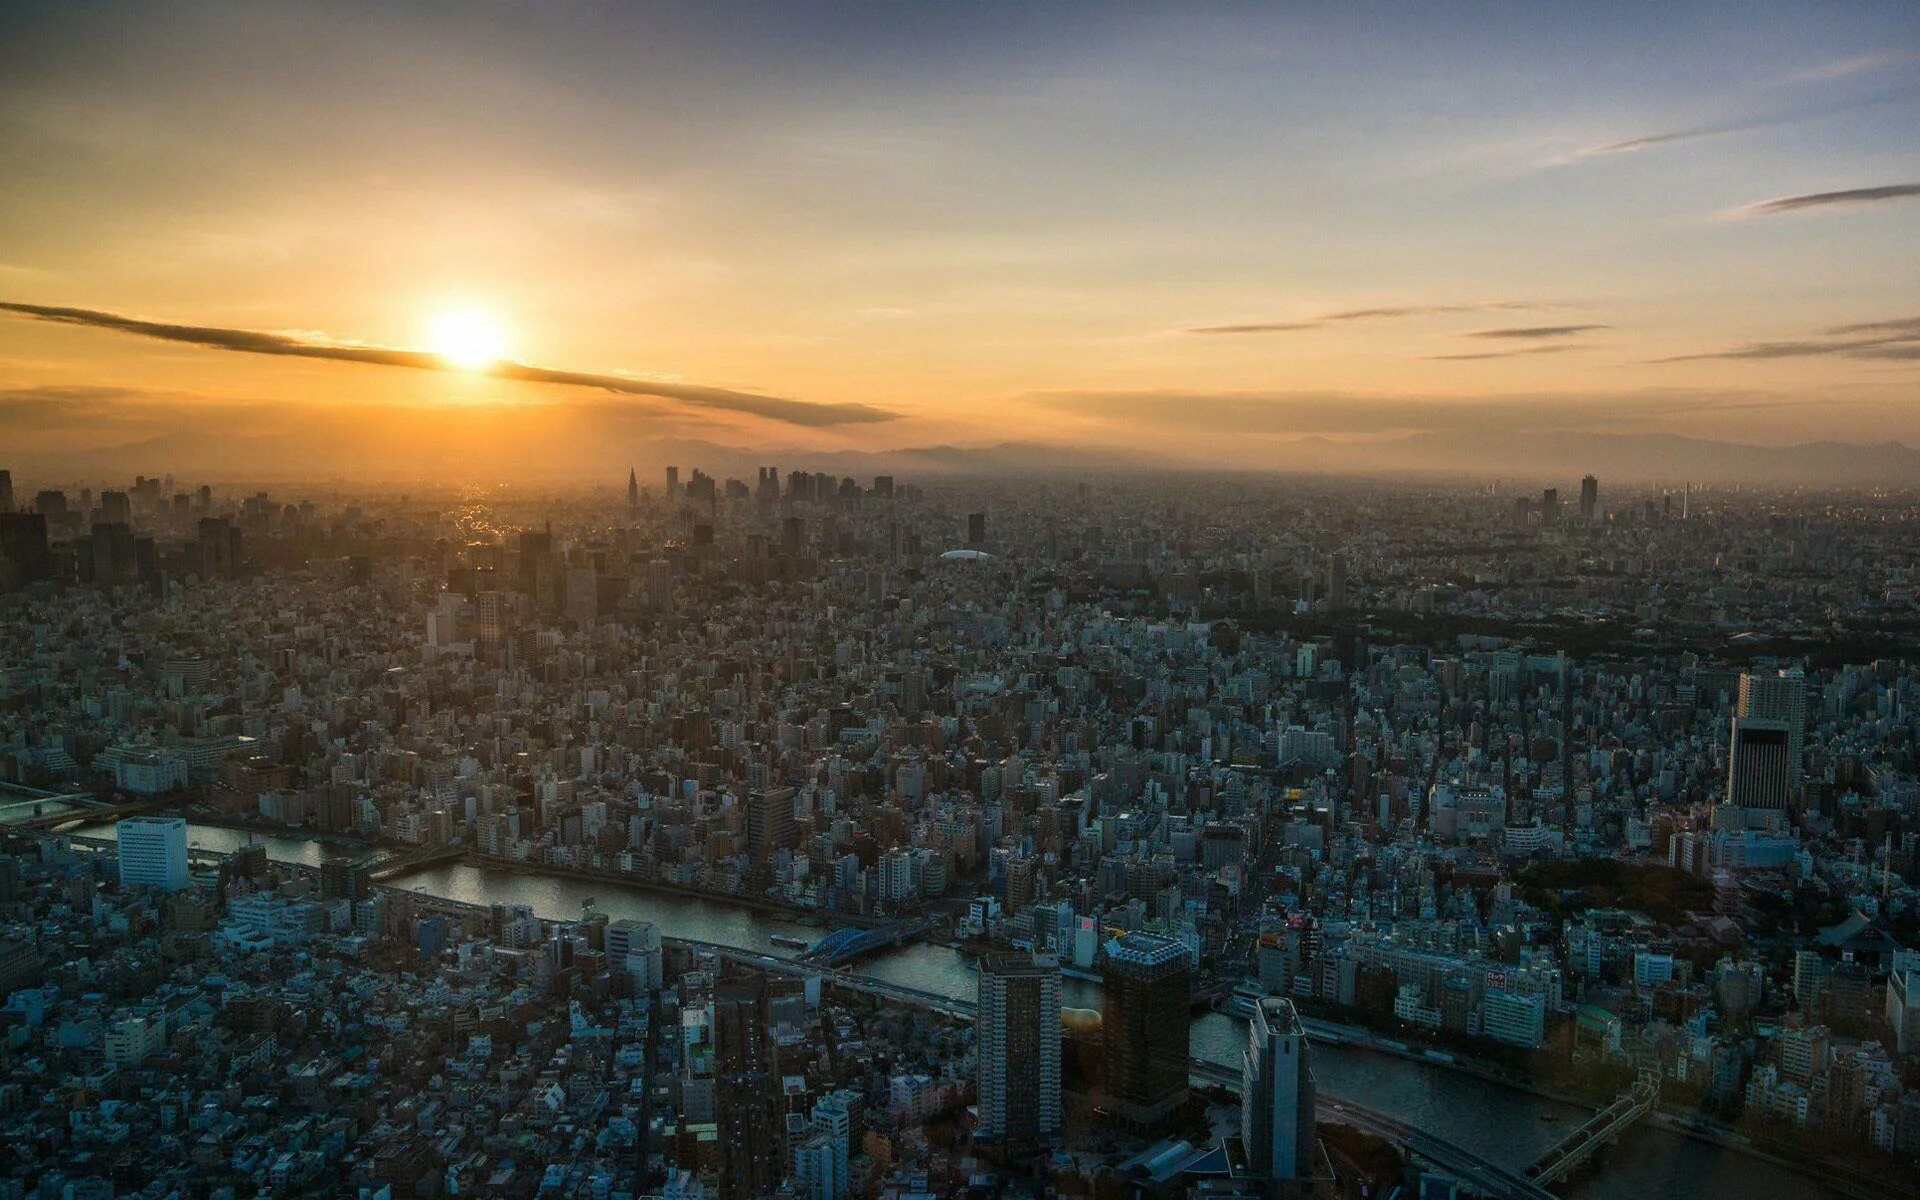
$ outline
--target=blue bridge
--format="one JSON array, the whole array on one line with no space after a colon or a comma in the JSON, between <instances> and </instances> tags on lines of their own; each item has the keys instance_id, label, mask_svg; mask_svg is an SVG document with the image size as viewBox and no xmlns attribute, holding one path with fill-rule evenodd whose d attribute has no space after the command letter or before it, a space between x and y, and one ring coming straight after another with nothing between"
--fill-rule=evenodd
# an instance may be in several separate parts
<instances>
[{"instance_id":1,"label":"blue bridge","mask_svg":"<svg viewBox=\"0 0 1920 1200\"><path fill-rule=\"evenodd\" d=\"M895 921L870 928L845 927L828 934L800 956L801 961L816 965L832 967L848 963L874 952L910 941L923 935L931 926L925 921L908 923Z\"/></svg>"}]
</instances>

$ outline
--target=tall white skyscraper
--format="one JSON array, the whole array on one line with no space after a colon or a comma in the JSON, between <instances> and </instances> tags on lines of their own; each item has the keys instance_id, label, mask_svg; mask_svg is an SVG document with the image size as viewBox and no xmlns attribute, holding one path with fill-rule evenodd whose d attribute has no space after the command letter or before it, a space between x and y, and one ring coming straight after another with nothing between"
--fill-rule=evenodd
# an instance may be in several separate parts
<instances>
[{"instance_id":1,"label":"tall white skyscraper","mask_svg":"<svg viewBox=\"0 0 1920 1200\"><path fill-rule=\"evenodd\" d=\"M1250 1170L1256 1177L1285 1180L1307 1178L1314 1174L1315 1142L1315 1087L1305 1033L1290 999L1270 997L1261 1001L1250 1024L1249 1045L1243 1059L1242 1136Z\"/></svg>"},{"instance_id":2,"label":"tall white skyscraper","mask_svg":"<svg viewBox=\"0 0 1920 1200\"><path fill-rule=\"evenodd\" d=\"M978 1067L979 1136L1021 1149L1046 1145L1057 1138L1061 1122L1061 983L1056 958L998 951L983 957L979 973L976 1024Z\"/></svg>"},{"instance_id":3,"label":"tall white skyscraper","mask_svg":"<svg viewBox=\"0 0 1920 1200\"><path fill-rule=\"evenodd\" d=\"M180 817L134 817L117 822L119 878L121 887L142 886L157 887L172 891L186 887L189 881L187 822Z\"/></svg>"}]
</instances>

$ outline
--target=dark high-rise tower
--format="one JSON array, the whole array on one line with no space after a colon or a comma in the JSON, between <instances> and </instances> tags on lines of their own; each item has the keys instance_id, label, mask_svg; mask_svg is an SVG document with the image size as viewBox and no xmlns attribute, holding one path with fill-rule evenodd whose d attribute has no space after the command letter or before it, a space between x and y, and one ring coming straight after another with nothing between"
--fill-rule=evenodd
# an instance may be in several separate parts
<instances>
[{"instance_id":1,"label":"dark high-rise tower","mask_svg":"<svg viewBox=\"0 0 1920 1200\"><path fill-rule=\"evenodd\" d=\"M715 1100L723 1163L721 1195L726 1200L752 1200L772 1190L779 1183L781 1172L776 1083L763 977L757 975L719 980L714 987Z\"/></svg>"},{"instance_id":2,"label":"dark high-rise tower","mask_svg":"<svg viewBox=\"0 0 1920 1200\"><path fill-rule=\"evenodd\" d=\"M746 800L746 834L748 855L756 866L763 866L780 850L792 847L794 832L794 805L795 789L790 786L752 790Z\"/></svg>"},{"instance_id":3,"label":"dark high-rise tower","mask_svg":"<svg viewBox=\"0 0 1920 1200\"><path fill-rule=\"evenodd\" d=\"M1050 957L1033 958L1018 952L994 952L982 957L979 970L976 1017L978 1057L979 1137L997 1141L1012 1150L1030 1149L1051 1143L1059 1133L1061 1117L1061 986L1057 961Z\"/></svg>"},{"instance_id":4,"label":"dark high-rise tower","mask_svg":"<svg viewBox=\"0 0 1920 1200\"><path fill-rule=\"evenodd\" d=\"M636 509L639 505L639 489L636 470L630 468L629 480L627 488L627 501L629 509Z\"/></svg>"},{"instance_id":5,"label":"dark high-rise tower","mask_svg":"<svg viewBox=\"0 0 1920 1200\"><path fill-rule=\"evenodd\" d=\"M1102 1022L1104 1046L1100 1103L1127 1126L1144 1131L1157 1128L1186 1101L1188 1093L1188 1036L1191 962L1187 949L1175 940L1142 933L1128 933L1106 944Z\"/></svg>"},{"instance_id":6,"label":"dark high-rise tower","mask_svg":"<svg viewBox=\"0 0 1920 1200\"><path fill-rule=\"evenodd\" d=\"M1737 716L1732 720L1727 772L1726 805L1745 827L1783 824L1791 790L1791 775L1789 758L1790 736L1786 722Z\"/></svg>"},{"instance_id":7,"label":"dark high-rise tower","mask_svg":"<svg viewBox=\"0 0 1920 1200\"><path fill-rule=\"evenodd\" d=\"M9 563L21 582L30 582L50 577L52 569L47 517L40 513L9 513L0 513L0 558Z\"/></svg>"},{"instance_id":8,"label":"dark high-rise tower","mask_svg":"<svg viewBox=\"0 0 1920 1200\"><path fill-rule=\"evenodd\" d=\"M967 539L969 547L978 548L984 546L986 539L986 513L972 513L967 516Z\"/></svg>"},{"instance_id":9,"label":"dark high-rise tower","mask_svg":"<svg viewBox=\"0 0 1920 1200\"><path fill-rule=\"evenodd\" d=\"M1596 476L1588 475L1582 479L1579 503L1580 517L1583 523L1591 523L1598 513L1598 485Z\"/></svg>"}]
</instances>

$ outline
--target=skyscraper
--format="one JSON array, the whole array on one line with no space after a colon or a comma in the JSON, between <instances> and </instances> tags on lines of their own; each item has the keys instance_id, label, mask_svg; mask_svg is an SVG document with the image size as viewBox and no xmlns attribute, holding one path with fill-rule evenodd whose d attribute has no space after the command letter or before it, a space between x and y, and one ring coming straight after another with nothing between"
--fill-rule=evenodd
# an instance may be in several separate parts
<instances>
[{"instance_id":1,"label":"skyscraper","mask_svg":"<svg viewBox=\"0 0 1920 1200\"><path fill-rule=\"evenodd\" d=\"M630 509L636 509L639 505L639 486L637 480L637 471L631 467L627 489L627 504Z\"/></svg>"},{"instance_id":2,"label":"skyscraper","mask_svg":"<svg viewBox=\"0 0 1920 1200\"><path fill-rule=\"evenodd\" d=\"M1580 517L1583 523L1591 523L1596 517L1598 510L1598 502L1597 498L1598 488L1597 478L1591 474L1582 479L1579 503Z\"/></svg>"},{"instance_id":3,"label":"skyscraper","mask_svg":"<svg viewBox=\"0 0 1920 1200\"><path fill-rule=\"evenodd\" d=\"M1348 606L1348 564L1345 554L1332 554L1328 560L1328 578L1327 603L1330 608L1342 609Z\"/></svg>"},{"instance_id":4,"label":"skyscraper","mask_svg":"<svg viewBox=\"0 0 1920 1200\"><path fill-rule=\"evenodd\" d=\"M1739 811L1746 825L1776 825L1783 822L1791 790L1789 760L1789 732L1785 722L1735 716L1732 721L1727 773L1726 805Z\"/></svg>"},{"instance_id":5,"label":"skyscraper","mask_svg":"<svg viewBox=\"0 0 1920 1200\"><path fill-rule=\"evenodd\" d=\"M748 855L757 866L763 864L780 850L791 848L794 834L794 806L795 789L790 787L756 789L749 793L746 803L746 834Z\"/></svg>"},{"instance_id":6,"label":"skyscraper","mask_svg":"<svg viewBox=\"0 0 1920 1200\"><path fill-rule=\"evenodd\" d=\"M15 502L14 488L10 470L0 469L0 513L9 513L13 511Z\"/></svg>"},{"instance_id":7,"label":"skyscraper","mask_svg":"<svg viewBox=\"0 0 1920 1200\"><path fill-rule=\"evenodd\" d=\"M665 484L666 496L669 502L678 499L680 494L679 471L678 466L668 466L665 470Z\"/></svg>"},{"instance_id":8,"label":"skyscraper","mask_svg":"<svg viewBox=\"0 0 1920 1200\"><path fill-rule=\"evenodd\" d=\"M21 582L30 582L49 577L52 573L52 560L48 532L48 518L40 513L22 513L0 512L0 558L11 564Z\"/></svg>"},{"instance_id":9,"label":"skyscraper","mask_svg":"<svg viewBox=\"0 0 1920 1200\"><path fill-rule=\"evenodd\" d=\"M777 1114L777 1092L763 976L752 975L716 981L713 996L713 1025L716 1056L715 1095L723 1165L721 1196L727 1200L753 1200L776 1187L782 1172Z\"/></svg>"},{"instance_id":10,"label":"skyscraper","mask_svg":"<svg viewBox=\"0 0 1920 1200\"><path fill-rule=\"evenodd\" d=\"M1542 524L1546 526L1553 526L1559 523L1559 505L1557 488L1545 488L1542 494L1541 504Z\"/></svg>"},{"instance_id":11,"label":"skyscraper","mask_svg":"<svg viewBox=\"0 0 1920 1200\"><path fill-rule=\"evenodd\" d=\"M186 887L189 881L187 823L183 817L129 817L117 823L119 883L122 887L147 886L176 891Z\"/></svg>"},{"instance_id":12,"label":"skyscraper","mask_svg":"<svg viewBox=\"0 0 1920 1200\"><path fill-rule=\"evenodd\" d=\"M1804 673L1797 668L1767 673L1743 673L1740 680L1736 714L1741 720L1761 720L1777 722L1785 726L1788 735L1787 751L1790 788L1795 794L1799 792L1803 774L1804 733L1806 720L1806 683Z\"/></svg>"},{"instance_id":13,"label":"skyscraper","mask_svg":"<svg viewBox=\"0 0 1920 1200\"><path fill-rule=\"evenodd\" d=\"M1271 996L1261 1001L1249 1026L1249 1044L1243 1059L1241 1130L1250 1173L1259 1178L1289 1180L1310 1177L1314 1172L1316 1091L1305 1032L1290 1000Z\"/></svg>"},{"instance_id":14,"label":"skyscraper","mask_svg":"<svg viewBox=\"0 0 1920 1200\"><path fill-rule=\"evenodd\" d=\"M1106 947L1102 1027L1104 1042L1102 1084L1097 1102L1130 1128L1153 1130L1186 1101L1188 1093L1188 1037L1191 961L1186 947L1170 938L1131 932L1111 940Z\"/></svg>"},{"instance_id":15,"label":"skyscraper","mask_svg":"<svg viewBox=\"0 0 1920 1200\"><path fill-rule=\"evenodd\" d=\"M967 538L968 546L972 548L979 548L985 545L986 537L986 513L970 513L967 518Z\"/></svg>"},{"instance_id":16,"label":"skyscraper","mask_svg":"<svg viewBox=\"0 0 1920 1200\"><path fill-rule=\"evenodd\" d=\"M1056 958L1003 951L984 955L979 969L976 1014L979 1120L978 1135L1017 1151L1048 1145L1059 1135L1061 1116L1061 988Z\"/></svg>"}]
</instances>

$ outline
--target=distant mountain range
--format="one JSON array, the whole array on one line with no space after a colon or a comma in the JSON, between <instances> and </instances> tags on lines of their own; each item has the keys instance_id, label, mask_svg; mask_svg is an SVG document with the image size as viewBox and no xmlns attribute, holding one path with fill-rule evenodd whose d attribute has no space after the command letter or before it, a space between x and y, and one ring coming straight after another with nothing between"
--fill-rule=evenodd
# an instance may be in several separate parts
<instances>
[{"instance_id":1,"label":"distant mountain range","mask_svg":"<svg viewBox=\"0 0 1920 1200\"><path fill-rule=\"evenodd\" d=\"M1297 473L1438 475L1572 481L1589 472L1608 480L1803 485L1920 485L1920 450L1892 441L1869 446L1826 441L1773 448L1661 434L1431 432L1374 442L1341 442L1315 437L1273 444L1264 461L1226 464L1154 451L1016 441L981 447L944 445L876 451L753 448L696 439L581 438L564 433L504 439L449 428L415 431L411 437L341 425L303 435L211 436L205 431L179 432L116 447L40 455L14 454L7 461L18 480L116 480L143 473L226 480L452 480L513 478L623 482L628 467L640 469L643 483L655 487L666 464L748 479L756 466L824 471L864 478L883 473L911 478L967 474L1018 475L1231 469Z\"/></svg>"}]
</instances>

